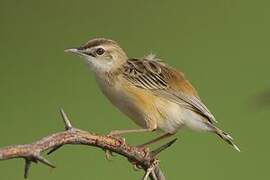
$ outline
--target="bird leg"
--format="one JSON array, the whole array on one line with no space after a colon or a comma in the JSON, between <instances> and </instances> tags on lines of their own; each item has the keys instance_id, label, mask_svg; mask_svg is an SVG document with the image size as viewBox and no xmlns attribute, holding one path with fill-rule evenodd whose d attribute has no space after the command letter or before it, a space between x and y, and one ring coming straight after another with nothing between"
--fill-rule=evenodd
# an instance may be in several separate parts
<instances>
[{"instance_id":1,"label":"bird leg","mask_svg":"<svg viewBox=\"0 0 270 180\"><path fill-rule=\"evenodd\" d=\"M108 136L111 136L119 138L119 134L120 135L131 133L149 132L151 132L155 130L156 129L130 129L128 130L114 130L109 133ZM108 151L110 150L105 150L105 156L108 161L111 158L109 157L113 155L112 152ZM121 137L120 137L123 141L124 143L125 141L125 139Z\"/></svg>"},{"instance_id":2,"label":"bird leg","mask_svg":"<svg viewBox=\"0 0 270 180\"><path fill-rule=\"evenodd\" d=\"M148 145L153 144L161 140L169 137L173 135L174 134L168 133L164 133L166 134L161 134L163 135L159 136L156 138L145 143L138 146L136 147L144 147Z\"/></svg>"},{"instance_id":3,"label":"bird leg","mask_svg":"<svg viewBox=\"0 0 270 180\"><path fill-rule=\"evenodd\" d=\"M107 135L112 136L118 136L124 134L132 133L147 132L151 132L155 130L156 129L131 129L127 130L114 130L112 131Z\"/></svg>"}]
</instances>

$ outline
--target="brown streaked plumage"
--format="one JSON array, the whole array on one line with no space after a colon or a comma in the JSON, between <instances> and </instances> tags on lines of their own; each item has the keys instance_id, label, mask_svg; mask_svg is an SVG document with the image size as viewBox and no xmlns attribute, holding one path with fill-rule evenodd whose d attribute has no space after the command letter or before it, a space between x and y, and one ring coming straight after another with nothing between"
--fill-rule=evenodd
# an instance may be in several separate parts
<instances>
[{"instance_id":1,"label":"brown streaked plumage","mask_svg":"<svg viewBox=\"0 0 270 180\"><path fill-rule=\"evenodd\" d=\"M112 134L120 134L132 132L143 132L152 131L159 129L165 132L165 134L145 144L152 143L169 136L173 134L182 127L188 127L195 130L212 132L216 134L239 151L237 146L233 143L231 136L218 128L214 125L215 119L212 114L200 99L196 91L189 81L185 77L183 73L171 67L155 57L151 55L140 59L129 58L119 45L115 41L102 38L98 38L89 41L84 45L78 48L65 50L79 55L83 57L95 75L98 85L106 97L121 111L129 117L143 129L123 130L113 131Z\"/></svg>"},{"instance_id":2,"label":"brown streaked plumage","mask_svg":"<svg viewBox=\"0 0 270 180\"><path fill-rule=\"evenodd\" d=\"M170 100L178 102L179 101L184 102L186 106L195 111L206 117L210 122L215 121L214 117L207 108L201 101L196 91L189 82L185 78L183 73L179 72L165 64L155 60L141 59L143 60L133 59L129 59L123 66L124 72L123 70L124 77L134 85L140 88L147 89L152 91L152 93Z\"/></svg>"}]
</instances>

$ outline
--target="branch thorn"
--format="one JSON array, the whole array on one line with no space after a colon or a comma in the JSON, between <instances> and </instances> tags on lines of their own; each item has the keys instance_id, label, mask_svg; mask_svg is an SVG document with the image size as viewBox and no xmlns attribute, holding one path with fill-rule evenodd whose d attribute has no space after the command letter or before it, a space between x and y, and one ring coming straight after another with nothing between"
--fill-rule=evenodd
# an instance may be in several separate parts
<instances>
[{"instance_id":1,"label":"branch thorn","mask_svg":"<svg viewBox=\"0 0 270 180\"><path fill-rule=\"evenodd\" d=\"M158 154L169 147L173 144L174 144L177 139L176 137L174 140L173 138L173 140L169 142L154 150L150 152L150 155L153 157L157 156Z\"/></svg>"},{"instance_id":2,"label":"branch thorn","mask_svg":"<svg viewBox=\"0 0 270 180\"><path fill-rule=\"evenodd\" d=\"M42 163L52 168L55 168L55 166L46 159L40 155L38 155L34 157L37 161Z\"/></svg>"},{"instance_id":3,"label":"branch thorn","mask_svg":"<svg viewBox=\"0 0 270 180\"><path fill-rule=\"evenodd\" d=\"M145 171L145 173L142 179L143 180L147 180L151 172L152 174L154 167L151 167L149 168Z\"/></svg>"},{"instance_id":4,"label":"branch thorn","mask_svg":"<svg viewBox=\"0 0 270 180\"><path fill-rule=\"evenodd\" d=\"M68 118L68 117L62 108L60 108L60 113L62 118L64 122L65 128L65 130L69 130L72 129L72 126L69 119Z\"/></svg>"},{"instance_id":5,"label":"branch thorn","mask_svg":"<svg viewBox=\"0 0 270 180\"><path fill-rule=\"evenodd\" d=\"M152 169L151 174L153 180L158 180L157 176L156 175L155 170L153 170Z\"/></svg>"},{"instance_id":6,"label":"branch thorn","mask_svg":"<svg viewBox=\"0 0 270 180\"><path fill-rule=\"evenodd\" d=\"M57 146L53 148L50 150L49 151L48 153L47 151L47 155L49 155L57 150L63 146L64 145L61 145Z\"/></svg>"},{"instance_id":7,"label":"branch thorn","mask_svg":"<svg viewBox=\"0 0 270 180\"><path fill-rule=\"evenodd\" d=\"M24 178L27 179L29 172L29 170L31 166L31 160L27 159L25 159L24 173Z\"/></svg>"}]
</instances>

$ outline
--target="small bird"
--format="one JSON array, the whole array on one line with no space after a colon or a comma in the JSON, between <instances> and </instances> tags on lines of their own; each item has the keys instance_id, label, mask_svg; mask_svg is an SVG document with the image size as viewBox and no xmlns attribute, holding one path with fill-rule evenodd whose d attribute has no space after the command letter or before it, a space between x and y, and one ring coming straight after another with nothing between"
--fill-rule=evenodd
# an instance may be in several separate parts
<instances>
[{"instance_id":1,"label":"small bird","mask_svg":"<svg viewBox=\"0 0 270 180\"><path fill-rule=\"evenodd\" d=\"M215 126L214 122L216 122L215 118L202 101L194 88L191 84L185 77L183 73L171 67L155 56L151 54L140 59L134 58L129 58L121 47L114 40L103 38L96 38L89 41L83 45L77 48L66 49L65 52L71 52L83 58L89 68L94 72L97 83L103 93L113 105L130 118L141 127L140 129L120 130L111 131L110 135L121 135L126 133L145 132L152 132L156 130L160 130L164 133L155 139L144 144L143 146L151 144L175 134L180 128L187 127L193 130L214 133L237 150L241 151L233 142L233 138L227 133Z\"/></svg>"}]
</instances>

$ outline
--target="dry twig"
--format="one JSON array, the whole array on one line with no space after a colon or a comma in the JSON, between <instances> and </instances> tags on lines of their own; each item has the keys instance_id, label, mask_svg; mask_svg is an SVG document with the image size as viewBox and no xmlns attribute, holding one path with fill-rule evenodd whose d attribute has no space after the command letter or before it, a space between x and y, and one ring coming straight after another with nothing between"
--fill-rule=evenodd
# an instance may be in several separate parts
<instances>
[{"instance_id":1,"label":"dry twig","mask_svg":"<svg viewBox=\"0 0 270 180\"><path fill-rule=\"evenodd\" d=\"M146 148L142 148L128 145L123 139L110 136L105 136L99 135L85 131L72 127L72 126L65 112L61 109L60 112L65 125L65 131L60 132L52 134L37 141L30 144L20 145L16 145L5 147L0 149L0 160L6 160L14 158L23 158L25 161L24 173L24 177L27 178L30 166L31 166L32 162L37 163L39 162L52 168L55 168L55 166L42 156L41 153L48 150L48 154L50 154L66 144L78 144L98 147L105 150L119 154L125 157L134 165L138 168L143 169L145 172L143 179L144 180L148 179L148 177L152 180L165 180L165 177L160 169L158 165L158 161L156 157L160 152L167 148L174 143L176 139L152 151Z\"/></svg>"}]
</instances>

